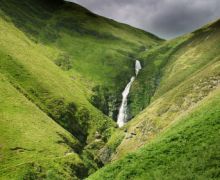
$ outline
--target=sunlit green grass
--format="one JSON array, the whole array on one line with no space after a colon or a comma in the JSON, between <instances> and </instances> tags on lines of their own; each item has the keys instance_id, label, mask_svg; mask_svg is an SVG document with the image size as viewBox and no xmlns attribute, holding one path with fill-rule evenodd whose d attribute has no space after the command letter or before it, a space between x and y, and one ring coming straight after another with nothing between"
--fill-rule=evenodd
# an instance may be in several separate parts
<instances>
[{"instance_id":1,"label":"sunlit green grass","mask_svg":"<svg viewBox=\"0 0 220 180\"><path fill-rule=\"evenodd\" d=\"M15 177L15 179L30 178L44 178L49 177L53 179L59 174L64 178L81 177L97 169L100 163L97 154L110 137L116 126L114 121L106 116L99 110L91 104L91 97L97 93L92 90L97 86L107 90L110 95L114 97L114 101L119 101L121 97L120 93L127 81L133 73L134 58L144 46L153 46L160 42L160 39L148 33L114 21L98 16L75 4L63 3L58 1L29 0L25 1L3 0L0 3L0 70L2 81L0 86L1 90L1 99L0 103L1 111L1 137L0 148L1 167L0 177L8 179ZM95 141L95 132L101 133L100 143ZM76 151L66 158L66 154L70 151ZM62 139L59 133L63 134L64 142L59 143ZM109 141L110 145L113 149L117 148ZM88 146L93 148L85 148Z\"/></svg>"},{"instance_id":2,"label":"sunlit green grass","mask_svg":"<svg viewBox=\"0 0 220 180\"><path fill-rule=\"evenodd\" d=\"M97 95L97 91L93 91L97 86L105 87L113 100L106 100L105 104L114 103L115 108L113 113L114 119L117 114L117 108L120 104L121 98L121 92L132 74L134 73L134 61L139 52L145 47L149 47L154 46L161 42L161 39L151 34L124 24L120 24L116 22L94 14L76 4L68 3L61 4L58 0L52 6L49 0L45 1L30 0L18 3L14 0L7 1L3 0L0 2L1 8L1 16L8 21L11 22L28 37L29 41L39 48L38 54L46 56L51 61L61 66L68 66L68 68L61 68L64 70L63 74L66 74L77 83L77 87L83 90L89 100L98 108L103 112L103 108L91 101L91 96ZM68 64L65 65L65 59L68 59ZM63 60L59 57L65 57ZM60 61L59 64L55 62Z\"/></svg>"},{"instance_id":3,"label":"sunlit green grass","mask_svg":"<svg viewBox=\"0 0 220 180\"><path fill-rule=\"evenodd\" d=\"M220 150L219 142L220 130L219 132L220 124L220 112L219 108L220 100L220 96L219 91L215 91L207 100L194 110L152 141L152 142L139 150L126 156L122 159L107 166L88 178L89 179L167 179L218 179L220 171L219 166Z\"/></svg>"},{"instance_id":4,"label":"sunlit green grass","mask_svg":"<svg viewBox=\"0 0 220 180\"><path fill-rule=\"evenodd\" d=\"M219 26L219 20L205 28L201 29L199 34L194 33L166 42L162 45L144 53L142 61L145 65L135 83L132 89L132 93L130 99L132 112L137 111L144 110L136 116L128 123L124 129L127 129L127 134L135 133L137 135L130 138L125 138L116 150L114 157L115 160L123 156L127 153L137 149L153 139L155 135L167 128L173 123L190 111L208 95L219 86L220 71L219 40L219 30L214 27ZM163 65L157 64L160 59ZM146 103L147 108L144 108L144 103ZM208 47L213 47L212 49L208 50ZM156 60L156 66L154 63ZM145 98L140 98L142 96Z\"/></svg>"},{"instance_id":5,"label":"sunlit green grass","mask_svg":"<svg viewBox=\"0 0 220 180\"><path fill-rule=\"evenodd\" d=\"M78 152L80 144L78 140L52 120L35 105L29 101L18 91L10 84L4 76L0 75L0 120L1 124L0 129L1 134L0 141L1 148L0 149L0 174L1 178L9 179L14 178L18 179L28 174L31 175L29 171L33 171L33 175L37 174L31 167L41 168L45 173L51 169L52 171L57 168L52 166L59 166L61 175L66 172L65 168L58 164L66 157L67 153L72 153L70 157L77 159L71 163L77 167L83 165L78 156L75 152ZM39 161L45 163L36 163ZM50 165L46 163L50 161Z\"/></svg>"},{"instance_id":6,"label":"sunlit green grass","mask_svg":"<svg viewBox=\"0 0 220 180\"><path fill-rule=\"evenodd\" d=\"M61 179L82 178L94 172L112 158L117 159L125 154L138 148L151 140L161 132L167 130L151 143L135 153L127 156L123 159L97 172L92 178L105 179L140 179L151 178L158 179L162 177L166 179L217 178L218 174L217 163L215 159L219 158L217 138L219 134L218 128L219 124L219 92L212 93L217 89L219 75L219 22L207 26L191 34L166 42L144 31L98 16L75 4L63 3L57 0L51 4L51 0L0 0L0 7L0 146L0 178L7 179ZM121 98L121 93L130 77L134 74L134 61L136 57L140 59L143 67L132 88L129 103L132 116L138 115L123 129L116 129L116 124L113 120L102 113L108 114L112 111L112 118L116 117ZM128 133L136 133L135 137L126 140ZM109 104L115 108L109 110ZM150 51L144 51L146 47Z\"/></svg>"},{"instance_id":7,"label":"sunlit green grass","mask_svg":"<svg viewBox=\"0 0 220 180\"><path fill-rule=\"evenodd\" d=\"M148 51L146 51L140 54L140 59L144 67L142 70L133 87L132 87L130 99L131 114L134 116L146 107L151 102L160 97L167 92L171 90L180 84L185 80L197 73L211 64L218 61L220 48L220 42L219 21L209 25L202 28L196 32L191 33L173 40L168 41L159 46Z\"/></svg>"}]
</instances>

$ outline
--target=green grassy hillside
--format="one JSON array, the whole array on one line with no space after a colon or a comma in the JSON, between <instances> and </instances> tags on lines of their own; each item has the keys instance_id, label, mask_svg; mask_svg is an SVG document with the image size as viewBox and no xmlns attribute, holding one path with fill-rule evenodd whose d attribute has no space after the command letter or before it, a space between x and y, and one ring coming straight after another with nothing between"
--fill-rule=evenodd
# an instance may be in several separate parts
<instances>
[{"instance_id":1,"label":"green grassy hillside","mask_svg":"<svg viewBox=\"0 0 220 180\"><path fill-rule=\"evenodd\" d=\"M13 25L1 20L1 34L0 38L1 42L0 59L1 57L0 66L1 73L5 78L6 84L1 84L1 96L3 99L1 102L1 108L5 106L8 107L9 113L13 110L17 95L12 93L8 95L11 100L11 104L7 105L4 95L7 91L17 90L17 94L24 96L29 104L35 104L39 112L37 113L22 102L18 106L17 110L15 109L18 113L13 114L9 117L14 117L14 122L7 122L13 120L8 117L4 118L6 111L4 108L1 112L1 138L1 147L5 147L5 150L1 149L1 164L5 164L5 161L8 160L6 168L12 166L23 164L36 174L41 174L41 169L29 166L30 162L35 163L35 159L40 159L39 156L45 156L45 159L50 159L51 156L56 158L58 153L60 157L65 156L65 150L67 153L70 148L65 148L60 152L56 144L60 142L61 144L70 142L70 146L74 145L77 149L77 153L81 154L84 146L95 140L94 135L96 131L103 135L103 139L99 141L104 143L108 137L108 128L113 127L114 122L106 117L88 102L82 90L78 84L72 80L50 60L39 52L48 51L52 49L46 49L42 46L33 44L23 33L16 29ZM65 162L62 157L60 162L56 160L60 167L59 163L67 164L69 170L63 174L68 177L75 173L75 168L74 161L70 161L66 158ZM54 128L51 124L44 125L44 121L52 121L51 118L60 124L66 131L57 124ZM24 137L19 133L24 132L29 129L27 143ZM44 168L48 170L48 166L44 165L39 161L39 167L44 166L41 168L43 174ZM19 169L15 168L15 171L9 171L11 176L15 175ZM13 141L18 143L14 145L7 141L8 136ZM67 139L64 133L68 134L68 130L73 136ZM78 169L81 168L82 161L76 156L80 166ZM32 135L41 136L37 137L38 145ZM42 123L41 113L46 117ZM39 148L32 151L31 145ZM8 83L10 85L7 90L3 90ZM19 113L22 109L26 112L21 115ZM51 139L46 139L51 131ZM18 162L10 158L8 157L16 157ZM56 172L56 164L54 164L54 172ZM77 141L76 146L71 142ZM29 153L23 153L23 149L27 151ZM52 154L43 154L44 151ZM36 124L33 117L37 118ZM17 137L22 139L17 142ZM32 152L37 152L37 156ZM9 131L5 132L5 128ZM39 132L35 130L39 128ZM63 143L61 138L64 138ZM60 140L58 139L60 133ZM25 144L22 144L23 140ZM54 129L53 131L49 129ZM60 129L59 131L55 129ZM11 153L6 153L8 151Z\"/></svg>"},{"instance_id":2,"label":"green grassy hillside","mask_svg":"<svg viewBox=\"0 0 220 180\"><path fill-rule=\"evenodd\" d=\"M36 106L32 103L14 87L12 86L4 76L0 75L0 100L1 104L0 109L1 124L0 129L1 134L0 141L1 146L0 147L0 175L1 179L24 179L42 178L48 176L58 176L68 177L72 176L76 178L77 176L76 172L80 172L79 169L86 172L86 168L82 161L76 153L80 153L80 142L69 133L62 128L51 119ZM73 169L69 168L73 166ZM69 167L65 168L65 166Z\"/></svg>"},{"instance_id":3,"label":"green grassy hillside","mask_svg":"<svg viewBox=\"0 0 220 180\"><path fill-rule=\"evenodd\" d=\"M215 179L219 178L218 160L219 156L219 114L220 96L219 92L220 74L220 24L219 20L187 35L168 41L164 41L154 35L121 23L99 16L76 4L59 0L0 0L0 148L0 179L81 179L90 175L110 161L121 159L105 167L94 174L88 179L162 179ZM134 73L134 64L137 57L141 61L143 68L133 84L129 100L129 108L133 119L125 127L118 129L115 122L121 100L121 93L130 78Z\"/></svg>"},{"instance_id":4,"label":"green grassy hillside","mask_svg":"<svg viewBox=\"0 0 220 180\"><path fill-rule=\"evenodd\" d=\"M10 21L26 35L30 39L36 44L41 44L57 50L49 54L46 50L45 55L52 61L63 69L68 76L77 81L86 88L86 92L90 101L107 115L109 115L115 119L117 114L117 107L119 106L121 98L121 92L133 72L134 62L136 55L146 47L151 47L162 41L159 38L143 31L124 24L120 24L116 22L94 14L87 10L75 4L57 0L56 2L48 0L44 1L30 0L25 1L7 0L3 0L0 2L3 18Z\"/></svg>"},{"instance_id":5,"label":"green grassy hillside","mask_svg":"<svg viewBox=\"0 0 220 180\"><path fill-rule=\"evenodd\" d=\"M134 86L133 86L130 98L131 104L132 115L134 116L142 110L151 102L158 97L162 96L163 94L167 92L171 89L177 86L181 83L191 75L203 68L209 63L211 63L217 59L219 50L219 33L220 22L218 21L210 25L208 25L192 33L164 43L162 45L148 51L142 52L140 55L144 68Z\"/></svg>"},{"instance_id":6,"label":"green grassy hillside","mask_svg":"<svg viewBox=\"0 0 220 180\"><path fill-rule=\"evenodd\" d=\"M188 114L179 121L174 123L171 128L161 134L150 143L139 150L126 156L122 159L107 166L88 178L89 179L99 180L106 179L112 180L135 179L219 179L219 175L220 171L219 167L220 149L219 142L220 130L219 132L220 124L220 112L219 108L220 100L220 91L218 89L209 96Z\"/></svg>"},{"instance_id":7,"label":"green grassy hillside","mask_svg":"<svg viewBox=\"0 0 220 180\"><path fill-rule=\"evenodd\" d=\"M133 74L134 58L144 47L153 46L162 41L157 37L138 29L98 16L75 4L56 0L24 0L20 1L10 0L0 0L0 73L1 77L0 92L0 120L1 126L0 131L1 135L0 142L0 178L7 179L16 178L14 179L48 178L53 179L59 176L67 180L71 177L80 178L89 174L103 165L98 152L107 142L115 128L117 124L106 115L116 118L118 105L121 100L121 91L124 87L129 77Z\"/></svg>"},{"instance_id":8,"label":"green grassy hillside","mask_svg":"<svg viewBox=\"0 0 220 180\"><path fill-rule=\"evenodd\" d=\"M131 110L133 106L137 108L141 105L144 109L144 102L147 106L149 98L144 98L140 99L141 96L151 98L150 105L140 113L125 127L127 136L117 150L116 158L121 156L121 155L138 148L144 144L156 134L158 133L174 122L196 105L211 92L217 88L219 84L220 72L219 54L220 50L220 40L219 21L206 26L199 30L192 33L167 42L162 45L142 54L143 61L145 65L133 87L132 92L137 91L133 98L131 93ZM137 134L131 138L130 138L130 134ZM163 52L165 48L167 51Z\"/></svg>"}]
</instances>

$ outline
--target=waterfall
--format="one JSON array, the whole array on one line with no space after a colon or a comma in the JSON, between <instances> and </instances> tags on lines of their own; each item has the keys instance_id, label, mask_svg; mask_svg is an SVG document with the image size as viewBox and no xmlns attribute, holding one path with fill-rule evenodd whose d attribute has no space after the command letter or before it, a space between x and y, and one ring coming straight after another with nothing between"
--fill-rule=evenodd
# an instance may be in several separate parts
<instances>
[{"instance_id":1,"label":"waterfall","mask_svg":"<svg viewBox=\"0 0 220 180\"><path fill-rule=\"evenodd\" d=\"M118 126L121 127L126 123L128 117L127 116L127 98L129 94L130 88L132 84L135 79L135 77L133 76L130 81L127 85L122 94L122 101L119 111L117 122Z\"/></svg>"},{"instance_id":2,"label":"waterfall","mask_svg":"<svg viewBox=\"0 0 220 180\"><path fill-rule=\"evenodd\" d=\"M128 113L127 104L128 98L127 100L130 90L130 89L135 79L135 76L132 76L129 83L126 86L123 92L122 93L122 102L120 107L118 116L117 121L118 126L121 127L127 122L128 118ZM138 75L140 70L142 69L140 61L136 60L135 63L135 72L136 76Z\"/></svg>"},{"instance_id":3,"label":"waterfall","mask_svg":"<svg viewBox=\"0 0 220 180\"><path fill-rule=\"evenodd\" d=\"M140 61L136 60L135 65L135 69L136 77L141 69L142 69Z\"/></svg>"}]
</instances>

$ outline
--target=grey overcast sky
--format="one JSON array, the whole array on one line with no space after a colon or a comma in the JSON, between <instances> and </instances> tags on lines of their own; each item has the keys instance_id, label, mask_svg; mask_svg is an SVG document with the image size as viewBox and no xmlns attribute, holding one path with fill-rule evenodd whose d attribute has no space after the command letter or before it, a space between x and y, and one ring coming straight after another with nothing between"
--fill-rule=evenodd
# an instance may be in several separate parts
<instances>
[{"instance_id":1,"label":"grey overcast sky","mask_svg":"<svg viewBox=\"0 0 220 180\"><path fill-rule=\"evenodd\" d=\"M169 39L191 31L209 22L220 18L220 0L68 0L79 4L100 15L134 26L145 30L153 33L163 38Z\"/></svg>"}]
</instances>

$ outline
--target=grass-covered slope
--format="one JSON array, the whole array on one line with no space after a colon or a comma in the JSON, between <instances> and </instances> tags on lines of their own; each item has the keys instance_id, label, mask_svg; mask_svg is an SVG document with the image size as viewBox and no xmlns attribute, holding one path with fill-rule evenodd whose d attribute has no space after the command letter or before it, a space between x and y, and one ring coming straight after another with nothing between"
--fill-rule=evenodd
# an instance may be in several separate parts
<instances>
[{"instance_id":1,"label":"grass-covered slope","mask_svg":"<svg viewBox=\"0 0 220 180\"><path fill-rule=\"evenodd\" d=\"M95 117L99 117L96 121L100 123L99 120L105 120L104 116L101 116L101 113L89 104L85 97L83 92L75 81L72 80L47 57L44 52L54 53L54 50L38 44L36 45L31 41L21 32L11 24L1 20L1 38L0 36L1 44L1 59L0 63L1 72L7 76L11 83L22 93L46 113L77 137L81 142L85 141L87 130L89 129L84 129L89 122L89 115L92 119ZM79 124L84 122L85 124Z\"/></svg>"},{"instance_id":2,"label":"grass-covered slope","mask_svg":"<svg viewBox=\"0 0 220 180\"><path fill-rule=\"evenodd\" d=\"M219 21L218 21L206 26L199 30L192 33L164 43L164 44L142 54L141 56L144 67L132 88L132 93L130 99L130 107L143 108L148 105L148 107L146 108L133 119L123 128L117 131L114 136L120 135L121 143L116 139L111 143L115 145L113 149L115 153L112 157L112 161L118 159L128 153L136 150L150 141L158 134L168 128L175 122L178 121L200 103L201 101L218 88L220 81L220 58L219 54L220 50L220 40Z\"/></svg>"},{"instance_id":3,"label":"grass-covered slope","mask_svg":"<svg viewBox=\"0 0 220 180\"><path fill-rule=\"evenodd\" d=\"M219 30L220 26L220 22L219 20L211 24L206 26L192 33L164 43L160 46L141 53L140 58L144 67L139 76L132 89L130 98L131 104L130 103L131 111L133 116L145 108L151 102L157 98L161 96L170 90L176 87L184 81L209 65L218 60L219 54L219 44L220 34Z\"/></svg>"},{"instance_id":4,"label":"grass-covered slope","mask_svg":"<svg viewBox=\"0 0 220 180\"><path fill-rule=\"evenodd\" d=\"M76 177L82 175L78 173L80 169L86 174L86 169L82 161L76 153L80 152L80 142L69 133L57 124L44 113L35 105L31 102L15 88L10 84L4 76L0 75L0 124L1 122L0 130L1 134L0 139L0 179L31 179L60 176L67 177ZM72 165L74 168L70 168Z\"/></svg>"},{"instance_id":5,"label":"grass-covered slope","mask_svg":"<svg viewBox=\"0 0 220 180\"><path fill-rule=\"evenodd\" d=\"M0 158L1 169L0 178L9 179L13 177L17 179L28 178L55 178L58 174L65 179L72 177L79 178L92 172L102 165L98 152L105 144L116 127L115 122L103 114L100 110L113 118L117 113L117 107L120 97L120 90L124 88L127 79L133 72L133 56L146 46L153 46L162 40L152 35L131 27L96 15L77 5L57 0L23 0L19 1L11 0L0 0L0 71L1 77L0 92L1 96L0 107L1 111L0 118L1 127Z\"/></svg>"},{"instance_id":6,"label":"grass-covered slope","mask_svg":"<svg viewBox=\"0 0 220 180\"><path fill-rule=\"evenodd\" d=\"M165 42L149 33L99 16L75 4L58 0L0 0L0 6L0 152L0 179L73 179L82 178L92 173L112 158L117 159L129 152L137 149L145 144L162 132L160 136L151 143L140 150L101 170L91 177L100 179L115 178L143 179L149 177L173 179L185 179L189 177L202 178L217 178L218 174L217 166L218 162L214 160L218 158L219 114L220 50L220 20L192 33L170 41ZM115 119L121 99L121 92L131 76L134 72L134 62L137 57L141 60L143 67L132 88L129 103L132 116L138 115L123 128L116 130L116 124L109 116ZM184 168L190 173L185 173Z\"/></svg>"},{"instance_id":7,"label":"grass-covered slope","mask_svg":"<svg viewBox=\"0 0 220 180\"><path fill-rule=\"evenodd\" d=\"M138 29L133 28L127 25L118 23L94 14L87 10L75 4L61 1L39 0L41 1L33 0L20 1L12 0L2 0L0 4L2 12L2 16L8 21L10 21L36 44L43 44L59 51L51 52L52 56L46 52L46 56L50 55L49 59L59 66L73 79L86 87L86 92L91 102L106 114L116 119L117 112L117 108L120 104L121 92L133 72L135 56L137 54L146 47L151 47L162 41L160 39L150 34Z\"/></svg>"},{"instance_id":8,"label":"grass-covered slope","mask_svg":"<svg viewBox=\"0 0 220 180\"><path fill-rule=\"evenodd\" d=\"M173 124L171 128L161 134L150 143L139 150L126 156L122 159L109 165L108 165L91 176L87 179L95 179L99 180L104 179L120 180L127 179L202 179L219 179L220 175L219 163L220 153L219 139L220 133L220 111L219 107L220 101L220 93L219 88L206 98L195 108L188 114L180 119L180 121Z\"/></svg>"},{"instance_id":9,"label":"grass-covered slope","mask_svg":"<svg viewBox=\"0 0 220 180\"><path fill-rule=\"evenodd\" d=\"M1 156L0 160L1 168L0 176L5 179L9 179L13 178L20 179L31 176L43 177L52 176L61 176L65 178L73 176L78 177L82 176L80 173L82 168L84 175L87 175L87 168L83 165L83 161L79 158L77 154L81 154L83 147L86 143L86 141L91 142L94 138L92 134L97 131L102 132L109 128L114 124L111 120L105 117L87 101L80 87L67 76L55 65L46 57L40 53L46 50L43 46L35 45L21 32L12 25L1 19L0 24L1 34L0 39L1 43L0 48L0 61L1 83L0 87L1 91L0 111L1 135L1 147L0 152ZM57 124L53 121L57 121L60 125ZM66 130L61 127L62 125Z\"/></svg>"}]
</instances>

